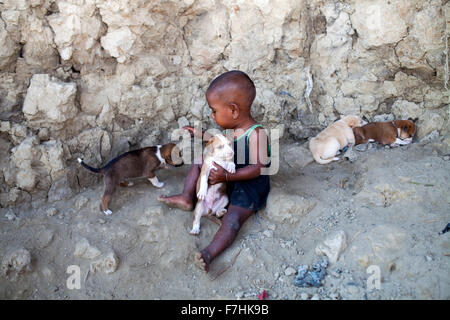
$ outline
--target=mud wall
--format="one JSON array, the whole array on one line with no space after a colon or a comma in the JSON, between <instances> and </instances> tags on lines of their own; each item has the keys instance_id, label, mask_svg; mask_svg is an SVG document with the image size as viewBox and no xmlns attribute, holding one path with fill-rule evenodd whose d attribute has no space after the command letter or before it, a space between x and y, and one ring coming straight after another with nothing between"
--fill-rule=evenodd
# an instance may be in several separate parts
<instances>
[{"instance_id":1,"label":"mud wall","mask_svg":"<svg viewBox=\"0 0 450 320\"><path fill-rule=\"evenodd\" d=\"M11 206L37 197L55 201L69 197L80 188L95 182L92 176L77 167L75 158L81 156L92 165L101 165L119 153L134 148L168 141L171 130L198 120L206 127L212 125L204 94L209 82L220 73L233 69L244 70L254 79L257 89L253 112L255 118L269 128L283 129L283 139L305 140L338 118L340 114L358 114L370 120L411 117L418 120L417 138L449 135L448 50L450 2L442 0L381 0L359 1L277 0L191 0L169 1L119 0L3 0L0 4L0 206Z\"/></svg>"}]
</instances>

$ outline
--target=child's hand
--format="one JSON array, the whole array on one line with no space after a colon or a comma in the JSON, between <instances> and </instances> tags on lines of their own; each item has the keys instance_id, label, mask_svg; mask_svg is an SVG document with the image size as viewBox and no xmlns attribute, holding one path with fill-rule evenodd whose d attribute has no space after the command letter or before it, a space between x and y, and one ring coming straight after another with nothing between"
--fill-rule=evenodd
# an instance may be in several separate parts
<instances>
[{"instance_id":1,"label":"child's hand","mask_svg":"<svg viewBox=\"0 0 450 320\"><path fill-rule=\"evenodd\" d=\"M190 132L191 136L193 136L202 137L203 133L198 130L192 127L189 126L185 126L181 129L184 129Z\"/></svg>"},{"instance_id":2,"label":"child's hand","mask_svg":"<svg viewBox=\"0 0 450 320\"><path fill-rule=\"evenodd\" d=\"M226 182L226 177L227 171L222 167L215 162L213 162L213 166L216 168L211 169L208 179L209 184L213 185L218 183L225 182Z\"/></svg>"}]
</instances>

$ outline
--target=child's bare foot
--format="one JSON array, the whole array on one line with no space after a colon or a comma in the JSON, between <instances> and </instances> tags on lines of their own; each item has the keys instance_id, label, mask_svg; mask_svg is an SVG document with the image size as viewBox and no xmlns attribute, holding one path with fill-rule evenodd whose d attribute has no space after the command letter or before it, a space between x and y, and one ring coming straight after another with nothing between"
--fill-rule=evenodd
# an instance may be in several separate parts
<instances>
[{"instance_id":1,"label":"child's bare foot","mask_svg":"<svg viewBox=\"0 0 450 320\"><path fill-rule=\"evenodd\" d=\"M197 252L194 256L194 263L202 270L206 272L208 272L209 268L209 263L210 263L209 259L209 255L203 251L199 252ZM204 253L205 255L208 258L204 258Z\"/></svg>"},{"instance_id":2,"label":"child's bare foot","mask_svg":"<svg viewBox=\"0 0 450 320\"><path fill-rule=\"evenodd\" d=\"M169 207L176 208L187 211L192 211L193 209L193 201L189 199L188 199L182 195L179 195L171 196L162 195L158 197L158 201L162 202L168 205Z\"/></svg>"}]
</instances>

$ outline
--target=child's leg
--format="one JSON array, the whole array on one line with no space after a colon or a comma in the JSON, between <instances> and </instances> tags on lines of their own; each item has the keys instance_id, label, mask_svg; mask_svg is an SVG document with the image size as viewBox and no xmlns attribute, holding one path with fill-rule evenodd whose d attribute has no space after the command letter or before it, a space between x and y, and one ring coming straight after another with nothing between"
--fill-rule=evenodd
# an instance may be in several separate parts
<instances>
[{"instance_id":1,"label":"child's leg","mask_svg":"<svg viewBox=\"0 0 450 320\"><path fill-rule=\"evenodd\" d=\"M250 217L253 212L252 210L247 209L230 204L227 211L222 220L222 224L210 244L206 248L195 254L195 263L203 270L207 272L210 264L214 258L222 252L232 244L245 221Z\"/></svg>"},{"instance_id":2,"label":"child's leg","mask_svg":"<svg viewBox=\"0 0 450 320\"><path fill-rule=\"evenodd\" d=\"M195 194L196 190L196 184L201 170L202 164L197 164L194 162L191 167L185 181L184 188L182 194L171 196L162 195L157 199L160 201L167 204L168 206L177 208L188 211L192 211L194 207Z\"/></svg>"}]
</instances>

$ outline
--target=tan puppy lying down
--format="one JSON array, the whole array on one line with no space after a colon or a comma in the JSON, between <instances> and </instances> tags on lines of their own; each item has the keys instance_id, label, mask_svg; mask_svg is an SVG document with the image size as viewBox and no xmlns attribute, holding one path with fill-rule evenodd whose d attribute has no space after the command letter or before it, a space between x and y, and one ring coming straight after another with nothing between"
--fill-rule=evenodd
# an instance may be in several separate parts
<instances>
[{"instance_id":1,"label":"tan puppy lying down","mask_svg":"<svg viewBox=\"0 0 450 320\"><path fill-rule=\"evenodd\" d=\"M209 140L205 148L203 163L199 177L197 181L196 189L198 201L194 210L194 220L192 229L189 234L198 235L200 232L200 220L202 216L213 214L218 217L222 216L227 212L226 207L229 201L226 191L226 183L218 183L210 186L208 182L208 177L211 170L216 168L212 162L215 162L231 173L235 173L234 152L232 142L223 135L221 134L217 134Z\"/></svg>"},{"instance_id":2,"label":"tan puppy lying down","mask_svg":"<svg viewBox=\"0 0 450 320\"><path fill-rule=\"evenodd\" d=\"M349 145L355 145L355 138L352 129L363 125L367 123L357 116L353 115L349 115L341 118L341 119L335 122L321 132L315 137L310 140L309 147L315 161L321 164L326 164L340 159L336 157L340 150Z\"/></svg>"}]
</instances>

